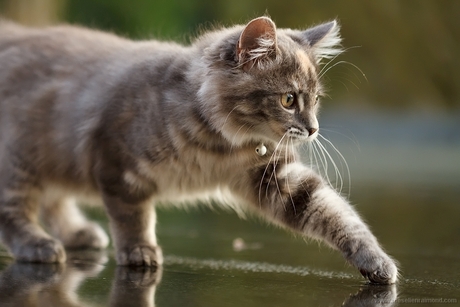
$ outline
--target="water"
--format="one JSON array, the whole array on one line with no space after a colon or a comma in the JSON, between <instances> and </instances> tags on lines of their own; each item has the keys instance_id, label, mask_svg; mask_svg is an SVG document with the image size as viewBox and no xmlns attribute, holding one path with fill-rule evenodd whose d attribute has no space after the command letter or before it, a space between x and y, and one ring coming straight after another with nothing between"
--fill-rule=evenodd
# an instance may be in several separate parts
<instances>
[{"instance_id":1,"label":"water","mask_svg":"<svg viewBox=\"0 0 460 307\"><path fill-rule=\"evenodd\" d=\"M347 127L358 125L348 136L359 141L359 145L350 144L350 140L338 137L333 140L346 157L352 173L352 187L350 198L386 249L400 264L402 275L399 284L391 286L369 286L356 270L348 266L338 253L321 244L294 236L252 217L242 220L233 213L203 208L184 211L175 209L159 211L158 237L165 253L165 265L160 269L116 267L112 250L70 252L69 262L63 265L17 264L4 252L0 252L0 306L198 306L403 306L407 305L428 306L454 306L460 304L460 171L460 153L457 136L442 137L450 134L449 129L429 132L439 137L429 137L423 129L413 129L434 142L416 141L417 133L383 142L382 138L366 140L365 130L355 122L340 124ZM87 213L107 227L107 220L96 208ZM329 123L337 124L340 120L331 116ZM405 121L393 123L404 127Z\"/></svg>"}]
</instances>

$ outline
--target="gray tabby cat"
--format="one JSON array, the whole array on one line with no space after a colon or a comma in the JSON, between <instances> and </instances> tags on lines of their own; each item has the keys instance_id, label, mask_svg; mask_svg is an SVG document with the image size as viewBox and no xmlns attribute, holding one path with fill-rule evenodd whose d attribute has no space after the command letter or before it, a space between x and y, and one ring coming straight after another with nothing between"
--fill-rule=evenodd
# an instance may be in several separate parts
<instances>
[{"instance_id":1,"label":"gray tabby cat","mask_svg":"<svg viewBox=\"0 0 460 307\"><path fill-rule=\"evenodd\" d=\"M0 28L0 239L19 262L62 262L66 260L65 248L105 248L109 241L102 229L85 218L76 206L76 200L102 200L108 213L117 261L121 265L155 266L162 263L162 255L155 236L155 203L177 203L199 199L216 199L233 207L258 212L273 222L310 237L321 239L342 253L347 260L372 282L387 284L396 282L397 269L393 261L382 249L375 238L350 205L311 169L299 163L297 145L313 140L318 134L317 112L322 89L318 76L320 60L339 54L339 25L334 21L303 31L277 29L271 19L263 16L243 25L206 33L189 46L153 41L135 42L108 34L76 27L64 26L42 29L29 29L3 21ZM39 219L47 231L39 225Z\"/></svg>"}]
</instances>

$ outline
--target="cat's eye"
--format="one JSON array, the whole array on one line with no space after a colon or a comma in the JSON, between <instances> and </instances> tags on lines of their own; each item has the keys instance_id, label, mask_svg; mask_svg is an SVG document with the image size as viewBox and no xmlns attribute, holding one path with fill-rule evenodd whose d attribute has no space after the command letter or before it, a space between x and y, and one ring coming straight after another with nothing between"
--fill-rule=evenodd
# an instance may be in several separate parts
<instances>
[{"instance_id":1,"label":"cat's eye","mask_svg":"<svg viewBox=\"0 0 460 307\"><path fill-rule=\"evenodd\" d=\"M287 108L291 108L294 106L295 100L295 95L291 93L286 93L288 94L283 94L281 97L281 103L283 107Z\"/></svg>"},{"instance_id":2,"label":"cat's eye","mask_svg":"<svg viewBox=\"0 0 460 307\"><path fill-rule=\"evenodd\" d=\"M315 105L318 104L320 97L319 95L315 95Z\"/></svg>"}]
</instances>

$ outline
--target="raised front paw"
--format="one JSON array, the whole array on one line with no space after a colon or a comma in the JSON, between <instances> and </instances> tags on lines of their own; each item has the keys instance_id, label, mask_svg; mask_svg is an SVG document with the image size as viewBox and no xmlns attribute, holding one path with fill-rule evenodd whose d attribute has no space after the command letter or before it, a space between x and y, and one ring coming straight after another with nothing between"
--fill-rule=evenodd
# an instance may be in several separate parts
<instances>
[{"instance_id":1,"label":"raised front paw","mask_svg":"<svg viewBox=\"0 0 460 307\"><path fill-rule=\"evenodd\" d=\"M13 253L17 261L22 262L50 263L62 263L66 261L66 256L65 251L62 245L59 241L49 238L33 238L22 244L13 250Z\"/></svg>"},{"instance_id":2,"label":"raised front paw","mask_svg":"<svg viewBox=\"0 0 460 307\"><path fill-rule=\"evenodd\" d=\"M162 249L158 246L140 245L136 245L130 247L119 250L117 254L117 262L119 265L138 266L160 266L163 262Z\"/></svg>"},{"instance_id":3,"label":"raised front paw","mask_svg":"<svg viewBox=\"0 0 460 307\"><path fill-rule=\"evenodd\" d=\"M392 284L396 282L398 274L398 270L396 265L394 261L387 255L379 249L375 250L368 248L363 248L360 250L351 257L350 262L357 267L362 275L366 278L372 283L381 284Z\"/></svg>"}]
</instances>

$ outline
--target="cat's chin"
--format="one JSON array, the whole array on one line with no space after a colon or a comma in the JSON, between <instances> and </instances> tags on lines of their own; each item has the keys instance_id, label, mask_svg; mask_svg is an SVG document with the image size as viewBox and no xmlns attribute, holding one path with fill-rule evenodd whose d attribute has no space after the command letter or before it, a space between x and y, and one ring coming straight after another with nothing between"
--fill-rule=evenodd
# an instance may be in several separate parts
<instances>
[{"instance_id":1,"label":"cat's chin","mask_svg":"<svg viewBox=\"0 0 460 307\"><path fill-rule=\"evenodd\" d=\"M317 137L317 134L309 136L303 136L291 137L289 141L289 143L295 145L293 146L297 146L313 142Z\"/></svg>"},{"instance_id":2,"label":"cat's chin","mask_svg":"<svg viewBox=\"0 0 460 307\"><path fill-rule=\"evenodd\" d=\"M308 143L312 142L316 139L317 135L314 135L310 136L292 136L288 138L284 136L283 138L283 136L275 140L271 139L260 140L256 143L263 143L272 147L289 146L294 146L294 147L302 145Z\"/></svg>"}]
</instances>

